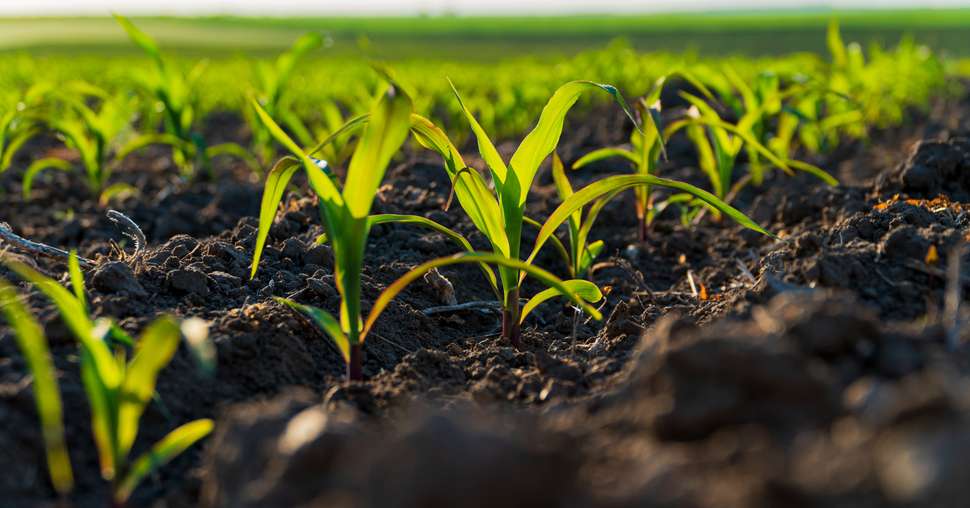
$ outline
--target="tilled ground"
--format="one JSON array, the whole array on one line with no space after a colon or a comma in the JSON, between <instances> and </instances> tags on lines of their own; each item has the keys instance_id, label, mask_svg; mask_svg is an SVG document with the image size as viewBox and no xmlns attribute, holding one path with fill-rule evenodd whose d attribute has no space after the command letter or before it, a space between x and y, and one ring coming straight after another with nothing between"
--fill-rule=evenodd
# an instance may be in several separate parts
<instances>
[{"instance_id":1,"label":"tilled ground","mask_svg":"<svg viewBox=\"0 0 970 508\"><path fill-rule=\"evenodd\" d=\"M248 278L261 188L242 169L219 165L213 182L180 182L163 150L133 159L115 174L143 191L115 205L141 225L150 239L148 248L134 256L94 202L71 175L54 174L36 185L32 200L22 201L16 170L1 176L0 218L25 238L79 250L99 263L85 275L94 314L114 317L134 333L160 313L206 318L219 355L216 373L209 378L198 370L188 351L180 351L159 380L160 399L146 411L136 453L188 418L217 417L216 435L168 466L139 489L132 504L228 506L604 506L964 506L970 479L962 460L970 451L968 352L961 342L964 313L952 311L970 270L955 278L946 272L970 225L970 104L962 97L943 101L905 128L875 133L870 144L850 144L819 162L845 183L832 189L806 176L773 178L740 194L736 204L783 239L776 241L708 220L686 229L673 216L659 219L646 243L636 246L631 202L621 199L607 207L593 232L608 245L594 279L609 290L602 322L575 321L570 309L547 303L527 323L520 351L497 340L498 315L476 311L426 315L421 310L442 304L430 285L415 283L387 309L365 347L365 383L344 384L342 360L327 338L270 298L283 295L332 310L337 307L329 248L312 244L321 231L312 197L300 192L287 196L255 279ZM12 507L53 503L25 364L4 326L0 340L0 444L0 494ZM29 291L28 302L44 323L59 370L73 463L80 483L72 502L80 506L103 506L107 488L99 478L78 371L76 345L46 299ZM423 214L468 235L474 245L486 245L459 209L444 212L450 186L436 159L412 153L390 170L374 211ZM404 226L381 226L372 231L365 271L364 302L373 301L383 287L423 260L456 252L442 236ZM625 139L614 115L597 115L568 130L561 154L569 162L591 147ZM458 301L488 300L492 294L476 268L443 270L456 285ZM529 212L542 217L558 203L547 173L539 177ZM696 180L688 147L673 144L665 174ZM623 169L605 165L575 173L577 184ZM550 248L538 264L561 273L565 267ZM27 258L58 278L65 268L57 261ZM692 292L687 274L706 289L706 299Z\"/></svg>"}]
</instances>

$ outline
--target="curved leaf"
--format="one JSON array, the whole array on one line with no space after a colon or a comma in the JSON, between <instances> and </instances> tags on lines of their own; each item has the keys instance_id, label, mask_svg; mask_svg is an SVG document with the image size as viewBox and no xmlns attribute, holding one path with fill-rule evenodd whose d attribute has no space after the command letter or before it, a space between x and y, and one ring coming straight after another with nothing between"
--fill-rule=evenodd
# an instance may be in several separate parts
<instances>
[{"instance_id":1,"label":"curved leaf","mask_svg":"<svg viewBox=\"0 0 970 508\"><path fill-rule=\"evenodd\" d=\"M345 180L343 194L345 205L351 217L358 219L366 218L370 211L377 190L392 157L400 148L407 136L410 128L410 117L413 106L410 98L402 89L390 86L383 97L371 111L369 120L352 156Z\"/></svg>"},{"instance_id":2,"label":"curved leaf","mask_svg":"<svg viewBox=\"0 0 970 508\"><path fill-rule=\"evenodd\" d=\"M258 116L273 137L293 154L303 165L311 177L311 185L315 184L311 176L319 169L316 162L307 155L279 126L255 99L251 99L251 103ZM333 182L328 178L323 178L316 182L319 188L314 189L322 201L332 208L343 206L344 202L342 195Z\"/></svg>"},{"instance_id":3,"label":"curved leaf","mask_svg":"<svg viewBox=\"0 0 970 508\"><path fill-rule=\"evenodd\" d=\"M474 252L473 248L466 238L459 233L430 219L421 216L413 215L391 214L377 214L368 217L369 227L380 224L393 223L412 224L426 227L443 234L450 239L461 248L469 252ZM482 263L481 266L487 280L495 292L498 291L497 281L494 273L487 264Z\"/></svg>"},{"instance_id":4,"label":"curved leaf","mask_svg":"<svg viewBox=\"0 0 970 508\"><path fill-rule=\"evenodd\" d=\"M448 82L461 108L475 135L479 152L488 167L492 173L495 180L500 184L504 184L506 180L508 172L508 168L489 137L470 110L466 106L459 93L449 78Z\"/></svg>"},{"instance_id":5,"label":"curved leaf","mask_svg":"<svg viewBox=\"0 0 970 508\"><path fill-rule=\"evenodd\" d=\"M654 185L676 189L694 195L745 227L769 236L775 237L738 210L706 191L686 183L650 175L619 175L606 178L593 183L583 188L558 206L549 217L539 232L534 248L526 262L531 263L535 258L541 248L558 227L576 210L580 209L587 204L607 194L642 185Z\"/></svg>"},{"instance_id":6,"label":"curved leaf","mask_svg":"<svg viewBox=\"0 0 970 508\"><path fill-rule=\"evenodd\" d=\"M799 160L789 159L786 162L792 169L805 172L817 177L827 184L833 186L839 185L839 181L826 171L816 166Z\"/></svg>"},{"instance_id":7,"label":"curved leaf","mask_svg":"<svg viewBox=\"0 0 970 508\"><path fill-rule=\"evenodd\" d=\"M260 259L271 227L284 192L293 175L300 167L300 162L292 157L284 157L276 163L267 176L261 201L257 235L251 267L251 278L255 277Z\"/></svg>"},{"instance_id":8,"label":"curved leaf","mask_svg":"<svg viewBox=\"0 0 970 508\"><path fill-rule=\"evenodd\" d=\"M112 184L103 189L99 196L98 201L101 206L107 206L113 198L126 194L133 195L138 195L138 189L132 185L122 182L118 182L113 184Z\"/></svg>"},{"instance_id":9,"label":"curved leaf","mask_svg":"<svg viewBox=\"0 0 970 508\"><path fill-rule=\"evenodd\" d=\"M58 493L65 494L73 490L73 475L64 434L62 402L57 383L55 369L42 328L37 321L20 301L14 288L4 280L0 279L0 308L13 332L14 338L24 357L33 380L32 389L46 451L48 469L52 484Z\"/></svg>"},{"instance_id":10,"label":"curved leaf","mask_svg":"<svg viewBox=\"0 0 970 508\"><path fill-rule=\"evenodd\" d=\"M69 162L59 158L44 158L33 161L26 170L22 182L22 195L25 200L29 200L34 180L39 173L46 169L55 169L61 171L68 171L72 170L72 166Z\"/></svg>"},{"instance_id":11,"label":"curved leaf","mask_svg":"<svg viewBox=\"0 0 970 508\"><path fill-rule=\"evenodd\" d=\"M258 160L246 149L237 143L227 142L207 147L205 151L208 158L213 159L219 156L232 156L241 160L249 166L251 170L258 171L261 169Z\"/></svg>"},{"instance_id":12,"label":"curved leaf","mask_svg":"<svg viewBox=\"0 0 970 508\"><path fill-rule=\"evenodd\" d=\"M81 269L79 259L76 250L71 250L68 260L69 275L72 288L76 299L82 308L86 313L88 308L85 293L85 283Z\"/></svg>"},{"instance_id":13,"label":"curved leaf","mask_svg":"<svg viewBox=\"0 0 970 508\"><path fill-rule=\"evenodd\" d=\"M589 81L573 81L559 87L544 107L536 126L523 140L511 158L509 166L516 175L521 187L518 203L521 207L525 202L535 175L541 163L557 147L561 134L566 114L578 100L582 92L591 89L605 91L611 95L639 130L639 125L629 107L617 89L611 85L601 84Z\"/></svg>"},{"instance_id":14,"label":"curved leaf","mask_svg":"<svg viewBox=\"0 0 970 508\"><path fill-rule=\"evenodd\" d=\"M634 164L640 164L639 157L631 151L620 148L608 148L596 149L586 154L572 164L572 169L576 170L589 164L613 157L621 157L626 159Z\"/></svg>"},{"instance_id":15,"label":"curved leaf","mask_svg":"<svg viewBox=\"0 0 970 508\"><path fill-rule=\"evenodd\" d=\"M54 280L36 271L23 263L7 260L6 266L23 278L34 285L52 301L59 312L61 317L84 347L91 352L99 377L107 388L112 389L120 385L121 375L113 356L103 341L94 335L94 325L88 316L80 302L69 291Z\"/></svg>"},{"instance_id":16,"label":"curved leaf","mask_svg":"<svg viewBox=\"0 0 970 508\"><path fill-rule=\"evenodd\" d=\"M334 142L342 136L351 134L364 127L371 114L367 113L350 119L339 128L330 134L311 149L307 151L307 155L313 156L327 145Z\"/></svg>"},{"instance_id":17,"label":"curved leaf","mask_svg":"<svg viewBox=\"0 0 970 508\"><path fill-rule=\"evenodd\" d=\"M342 330L339 321L331 314L317 307L301 304L289 299L284 298L274 297L275 301L305 315L326 333L331 339L337 347L346 363L350 361L350 342Z\"/></svg>"},{"instance_id":18,"label":"curved leaf","mask_svg":"<svg viewBox=\"0 0 970 508\"><path fill-rule=\"evenodd\" d=\"M170 134L145 134L137 137L130 141L117 151L115 155L116 160L122 160L132 153L152 145L167 145L177 149L181 149L186 146L190 146L190 144L178 137Z\"/></svg>"},{"instance_id":19,"label":"curved leaf","mask_svg":"<svg viewBox=\"0 0 970 508\"><path fill-rule=\"evenodd\" d=\"M570 252L562 242L554 235L549 239L568 267L572 268L572 264ZM523 222L537 229L541 229L542 224L535 220L526 216L523 216Z\"/></svg>"},{"instance_id":20,"label":"curved leaf","mask_svg":"<svg viewBox=\"0 0 970 508\"><path fill-rule=\"evenodd\" d=\"M552 274L542 269L518 260L514 260L493 253L467 252L428 261L416 267L398 279L386 288L375 301L364 325L361 337L361 343L373 326L376 320L393 298L412 282L434 268L463 263L488 263L511 268L529 275L543 283L558 290L595 319L601 319L601 313L567 288L561 280Z\"/></svg>"},{"instance_id":21,"label":"curved leaf","mask_svg":"<svg viewBox=\"0 0 970 508\"><path fill-rule=\"evenodd\" d=\"M416 114L411 115L411 131L418 143L442 156L456 196L463 209L475 225L489 240L495 250L505 255L509 254L509 242L502 220L502 214L497 201L477 171L472 170L462 171L467 167L458 151L444 132L428 119Z\"/></svg>"},{"instance_id":22,"label":"curved leaf","mask_svg":"<svg viewBox=\"0 0 970 508\"><path fill-rule=\"evenodd\" d=\"M591 282L584 280L574 279L572 280L563 281L563 285L573 293L588 302L594 303L600 301L603 297L599 288ZM538 305L552 298L559 296L566 296L557 288L547 288L534 296L522 307L519 322L522 323L528 314L535 309Z\"/></svg>"},{"instance_id":23,"label":"curved leaf","mask_svg":"<svg viewBox=\"0 0 970 508\"><path fill-rule=\"evenodd\" d=\"M117 422L117 454L122 457L127 456L138 433L139 421L146 406L154 394L158 374L170 361L178 347L181 337L179 325L170 317L163 317L154 321L143 333L137 343L135 355L127 366L124 379L120 388Z\"/></svg>"},{"instance_id":24,"label":"curved leaf","mask_svg":"<svg viewBox=\"0 0 970 508\"><path fill-rule=\"evenodd\" d=\"M167 463L197 442L212 432L215 423L210 419L200 419L185 424L173 430L153 446L151 450L140 456L132 463L126 475L119 483L114 492L114 499L118 504L123 504L142 480L152 472Z\"/></svg>"}]
</instances>

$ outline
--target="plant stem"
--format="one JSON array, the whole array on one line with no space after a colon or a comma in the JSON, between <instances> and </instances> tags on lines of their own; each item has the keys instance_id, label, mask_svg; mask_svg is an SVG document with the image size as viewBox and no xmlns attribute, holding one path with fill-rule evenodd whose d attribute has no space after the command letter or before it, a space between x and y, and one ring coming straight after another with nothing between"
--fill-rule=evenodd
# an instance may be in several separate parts
<instances>
[{"instance_id":1,"label":"plant stem","mask_svg":"<svg viewBox=\"0 0 970 508\"><path fill-rule=\"evenodd\" d=\"M638 239L639 243L643 243L647 241L649 229L649 225L644 215L640 215L638 218Z\"/></svg>"},{"instance_id":2,"label":"plant stem","mask_svg":"<svg viewBox=\"0 0 970 508\"><path fill-rule=\"evenodd\" d=\"M512 346L518 350L521 346L520 336L521 334L519 320L519 289L515 288L509 295L505 308L503 308L502 337L507 339Z\"/></svg>"},{"instance_id":3,"label":"plant stem","mask_svg":"<svg viewBox=\"0 0 970 508\"><path fill-rule=\"evenodd\" d=\"M347 364L347 378L351 381L363 381L362 364L362 349L361 344L350 344L350 351L349 360Z\"/></svg>"}]
</instances>

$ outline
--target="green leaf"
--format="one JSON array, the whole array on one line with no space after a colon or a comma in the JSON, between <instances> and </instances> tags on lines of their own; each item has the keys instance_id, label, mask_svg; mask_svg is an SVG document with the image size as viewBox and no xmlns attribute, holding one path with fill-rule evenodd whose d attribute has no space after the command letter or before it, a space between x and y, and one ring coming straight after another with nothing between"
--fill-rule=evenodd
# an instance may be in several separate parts
<instances>
[{"instance_id":1,"label":"green leaf","mask_svg":"<svg viewBox=\"0 0 970 508\"><path fill-rule=\"evenodd\" d=\"M38 415L40 420L50 478L55 490L60 494L66 494L73 489L73 475L64 434L62 402L57 383L55 369L42 328L20 301L14 288L4 280L0 278L0 308L13 332L14 338L26 361L30 373L33 379L33 392Z\"/></svg>"},{"instance_id":2,"label":"green leaf","mask_svg":"<svg viewBox=\"0 0 970 508\"><path fill-rule=\"evenodd\" d=\"M710 193L694 186L686 183L650 175L619 175L606 178L593 183L578 191L557 207L549 217L538 234L534 248L526 262L530 263L534 260L542 246L562 223L576 210L580 209L587 204L607 194L642 185L654 185L676 189L694 195L743 226L771 237L776 238L741 212Z\"/></svg>"},{"instance_id":3,"label":"green leaf","mask_svg":"<svg viewBox=\"0 0 970 508\"><path fill-rule=\"evenodd\" d=\"M453 83L449 79L448 81L451 88L458 101L460 106L476 137L479 152L488 167L492 173L495 180L498 184L505 184L508 172L508 168L489 137L470 110L465 105L459 93Z\"/></svg>"},{"instance_id":4,"label":"green leaf","mask_svg":"<svg viewBox=\"0 0 970 508\"><path fill-rule=\"evenodd\" d=\"M77 251L72 249L69 256L68 263L70 281L76 299L79 303L82 309L87 313L87 303L85 293L85 283L78 258Z\"/></svg>"},{"instance_id":5,"label":"green leaf","mask_svg":"<svg viewBox=\"0 0 970 508\"><path fill-rule=\"evenodd\" d=\"M716 127L733 133L741 138L747 146L751 147L758 153L763 156L773 164L787 173L792 174L791 169L786 162L778 157L762 144L755 139L751 134L728 123L718 120L712 120L705 118L692 119L693 122L705 125Z\"/></svg>"},{"instance_id":6,"label":"green leaf","mask_svg":"<svg viewBox=\"0 0 970 508\"><path fill-rule=\"evenodd\" d=\"M347 337L342 330L339 321L331 314L317 307L301 304L286 298L275 297L274 300L281 304L285 305L305 315L309 318L330 337L340 352L345 362L349 362L350 356L350 343Z\"/></svg>"},{"instance_id":7,"label":"green leaf","mask_svg":"<svg viewBox=\"0 0 970 508\"><path fill-rule=\"evenodd\" d=\"M0 173L2 173L10 167L16 154L25 143L41 132L35 128L30 128L11 137L6 143L6 145L0 145Z\"/></svg>"},{"instance_id":8,"label":"green leaf","mask_svg":"<svg viewBox=\"0 0 970 508\"><path fill-rule=\"evenodd\" d=\"M286 148L301 162L308 173L311 184L321 200L333 209L344 205L344 200L336 186L329 178L314 179L314 174L319 172L319 167L278 125L272 118L260 105L255 99L251 99L251 103L260 119L275 139ZM266 203L266 192L267 186L264 190L264 206ZM268 176L267 184L271 183Z\"/></svg>"},{"instance_id":9,"label":"green leaf","mask_svg":"<svg viewBox=\"0 0 970 508\"><path fill-rule=\"evenodd\" d=\"M846 48L840 33L839 23L837 19L833 19L828 23L827 36L827 46L832 57L834 66L838 68L845 67L848 60L847 55Z\"/></svg>"},{"instance_id":10,"label":"green leaf","mask_svg":"<svg viewBox=\"0 0 970 508\"><path fill-rule=\"evenodd\" d=\"M560 200L564 201L570 197L574 192L571 184L566 176L563 164L557 153L553 152L553 157L551 170L554 183L557 189ZM570 229L571 235L575 236L581 226L582 216L582 210L578 210L569 217Z\"/></svg>"},{"instance_id":11,"label":"green leaf","mask_svg":"<svg viewBox=\"0 0 970 508\"><path fill-rule=\"evenodd\" d=\"M72 170L72 166L69 162L59 158L43 158L34 161L29 165L24 174L22 182L22 195L25 200L29 200L34 180L39 173L46 169L54 169L62 171L68 171Z\"/></svg>"},{"instance_id":12,"label":"green leaf","mask_svg":"<svg viewBox=\"0 0 970 508\"><path fill-rule=\"evenodd\" d=\"M173 430L151 448L152 449L139 457L132 463L126 475L119 483L114 493L115 502L122 504L128 499L133 491L142 480L152 472L167 463L213 431L214 423L211 419L200 419L185 424Z\"/></svg>"},{"instance_id":13,"label":"green leaf","mask_svg":"<svg viewBox=\"0 0 970 508\"><path fill-rule=\"evenodd\" d=\"M99 205L106 206L116 197L127 195L138 195L138 189L132 185L122 182L118 182L108 186L103 189L98 198Z\"/></svg>"},{"instance_id":14,"label":"green leaf","mask_svg":"<svg viewBox=\"0 0 970 508\"><path fill-rule=\"evenodd\" d=\"M443 131L426 118L416 114L411 115L411 131L418 143L442 156L446 170L451 178L456 198L476 227L489 239L493 249L505 255L509 253L509 240L506 234L502 220L502 213L494 196L478 172L467 168L460 154Z\"/></svg>"},{"instance_id":15,"label":"green leaf","mask_svg":"<svg viewBox=\"0 0 970 508\"><path fill-rule=\"evenodd\" d=\"M596 319L601 319L601 314L578 295L565 286L563 281L545 270L523 262L492 253L467 252L435 259L424 263L411 270L387 287L376 299L368 316L361 334L361 343L372 328L377 319L393 298L412 282L419 278L432 269L462 263L487 263L507 267L522 272L559 291L587 313Z\"/></svg>"},{"instance_id":16,"label":"green leaf","mask_svg":"<svg viewBox=\"0 0 970 508\"><path fill-rule=\"evenodd\" d=\"M142 334L137 344L135 355L126 368L125 378L120 388L117 427L117 453L121 456L127 456L137 435L140 418L147 404L152 398L159 372L168 364L176 351L181 337L179 326L172 317L163 317L154 321Z\"/></svg>"},{"instance_id":17,"label":"green leaf","mask_svg":"<svg viewBox=\"0 0 970 508\"><path fill-rule=\"evenodd\" d=\"M153 39L139 29L125 17L118 14L114 14L114 18L122 26L129 36L131 40L151 57L157 61L161 61L161 54L157 45Z\"/></svg>"},{"instance_id":18,"label":"green leaf","mask_svg":"<svg viewBox=\"0 0 970 508\"><path fill-rule=\"evenodd\" d=\"M614 157L621 157L626 159L635 164L640 164L640 160L638 156L632 152L628 150L620 148L601 148L588 153L572 164L572 169L575 170L595 162Z\"/></svg>"},{"instance_id":19,"label":"green leaf","mask_svg":"<svg viewBox=\"0 0 970 508\"><path fill-rule=\"evenodd\" d=\"M227 142L207 147L205 151L208 158L213 159L220 156L233 156L243 161L252 171L260 171L260 165L257 159L246 149L237 143Z\"/></svg>"},{"instance_id":20,"label":"green leaf","mask_svg":"<svg viewBox=\"0 0 970 508\"><path fill-rule=\"evenodd\" d=\"M61 317L84 348L90 351L101 382L109 389L113 389L119 386L121 379L121 374L110 351L102 341L94 335L94 326L80 301L66 289L54 280L39 273L23 263L7 260L6 266L23 278L34 285L52 301L60 313Z\"/></svg>"},{"instance_id":21,"label":"green leaf","mask_svg":"<svg viewBox=\"0 0 970 508\"><path fill-rule=\"evenodd\" d=\"M392 156L398 151L408 135L412 110L411 100L401 89L391 86L384 96L371 111L370 118L358 143L348 169L343 192L344 201L351 217L362 219L368 216L377 190Z\"/></svg>"},{"instance_id":22,"label":"green leaf","mask_svg":"<svg viewBox=\"0 0 970 508\"><path fill-rule=\"evenodd\" d=\"M390 223L412 224L426 227L443 234L450 239L461 248L469 252L473 252L474 250L466 238L457 232L434 221L421 216L413 215L389 214L377 214L368 217L369 228L375 225ZM487 280L495 292L498 291L497 283L494 272L484 262L481 266Z\"/></svg>"},{"instance_id":23,"label":"green leaf","mask_svg":"<svg viewBox=\"0 0 970 508\"><path fill-rule=\"evenodd\" d=\"M569 252L560 240L554 235L549 239L558 253L559 253L566 265L571 267L572 263L572 260ZM523 222L537 229L541 229L542 224L535 220L527 216L523 216Z\"/></svg>"},{"instance_id":24,"label":"green leaf","mask_svg":"<svg viewBox=\"0 0 970 508\"><path fill-rule=\"evenodd\" d=\"M561 86L548 101L541 114L537 125L524 139L512 157L509 165L517 177L521 187L518 203L520 206L524 204L536 173L541 163L557 147L561 134L566 114L578 100L583 91L598 89L609 93L620 106L639 130L639 125L636 121L632 112L616 88L610 85L596 83L589 81L574 81Z\"/></svg>"},{"instance_id":25,"label":"green leaf","mask_svg":"<svg viewBox=\"0 0 970 508\"><path fill-rule=\"evenodd\" d=\"M277 162L267 175L261 202L257 234L251 267L251 279L255 277L265 244L278 208L286 188L293 175L300 167L300 162L292 157L284 157Z\"/></svg>"},{"instance_id":26,"label":"green leaf","mask_svg":"<svg viewBox=\"0 0 970 508\"><path fill-rule=\"evenodd\" d=\"M364 127L369 119L370 114L366 113L350 119L340 127L331 133L324 139L307 152L307 155L312 156L316 154L326 146L336 141L342 137L349 135Z\"/></svg>"},{"instance_id":27,"label":"green leaf","mask_svg":"<svg viewBox=\"0 0 970 508\"><path fill-rule=\"evenodd\" d=\"M167 145L177 149L181 149L192 145L181 138L171 134L143 134L131 140L115 153L116 160L121 161L131 154L142 149L152 145Z\"/></svg>"},{"instance_id":28,"label":"green leaf","mask_svg":"<svg viewBox=\"0 0 970 508\"><path fill-rule=\"evenodd\" d=\"M805 172L817 177L827 184L833 186L840 185L837 179L821 168L805 162L797 160L789 159L786 162L792 169Z\"/></svg>"},{"instance_id":29,"label":"green leaf","mask_svg":"<svg viewBox=\"0 0 970 508\"><path fill-rule=\"evenodd\" d=\"M594 284L586 280L575 279L571 280L563 281L563 284L571 293L580 297L585 301L593 303L600 301L603 297L599 288ZM522 323L528 314L532 312L538 305L552 298L560 296L567 296L558 288L547 288L534 296L522 307L519 322Z\"/></svg>"}]
</instances>

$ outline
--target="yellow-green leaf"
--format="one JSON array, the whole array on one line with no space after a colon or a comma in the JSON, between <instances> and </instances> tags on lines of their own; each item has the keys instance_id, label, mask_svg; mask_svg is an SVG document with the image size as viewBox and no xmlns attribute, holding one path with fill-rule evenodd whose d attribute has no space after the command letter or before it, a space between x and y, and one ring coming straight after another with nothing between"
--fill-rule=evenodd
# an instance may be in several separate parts
<instances>
[{"instance_id":1,"label":"yellow-green leaf","mask_svg":"<svg viewBox=\"0 0 970 508\"><path fill-rule=\"evenodd\" d=\"M25 359L33 380L33 392L45 446L48 469L52 484L58 493L65 494L73 490L73 475L64 435L62 404L54 367L42 327L20 301L13 287L0 278L0 308L13 332L14 338Z\"/></svg>"}]
</instances>

